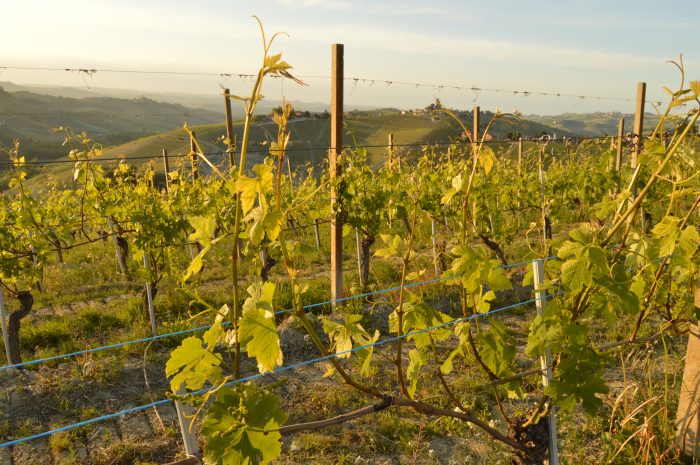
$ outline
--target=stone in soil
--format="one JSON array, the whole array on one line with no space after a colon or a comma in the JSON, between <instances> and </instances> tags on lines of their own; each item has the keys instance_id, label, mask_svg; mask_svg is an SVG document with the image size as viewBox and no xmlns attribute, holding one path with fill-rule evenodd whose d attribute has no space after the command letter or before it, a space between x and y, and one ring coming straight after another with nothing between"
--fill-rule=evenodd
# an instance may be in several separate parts
<instances>
[{"instance_id":1,"label":"stone in soil","mask_svg":"<svg viewBox=\"0 0 700 465\"><path fill-rule=\"evenodd\" d=\"M112 423L106 422L102 422L88 436L88 450L90 458L98 459L97 458L103 459L106 458L106 450L113 444L119 441L120 437L117 428Z\"/></svg>"},{"instance_id":2,"label":"stone in soil","mask_svg":"<svg viewBox=\"0 0 700 465\"><path fill-rule=\"evenodd\" d=\"M128 438L144 440L153 437L153 433L147 417L143 412L138 412L118 418L118 422L120 429L122 438Z\"/></svg>"},{"instance_id":3,"label":"stone in soil","mask_svg":"<svg viewBox=\"0 0 700 465\"><path fill-rule=\"evenodd\" d=\"M69 449L55 451L54 454L55 465L65 465L88 464L88 451L83 443L73 441L71 444Z\"/></svg>"},{"instance_id":4,"label":"stone in soil","mask_svg":"<svg viewBox=\"0 0 700 465\"><path fill-rule=\"evenodd\" d=\"M0 463L9 465L12 464L12 453L10 448L8 447L2 447L4 448L0 448Z\"/></svg>"},{"instance_id":5,"label":"stone in soil","mask_svg":"<svg viewBox=\"0 0 700 465\"><path fill-rule=\"evenodd\" d=\"M14 465L35 465L48 462L47 461L50 457L48 442L45 440L40 440L19 444L13 447L13 455Z\"/></svg>"},{"instance_id":6,"label":"stone in soil","mask_svg":"<svg viewBox=\"0 0 700 465\"><path fill-rule=\"evenodd\" d=\"M173 405L158 405L156 408L166 428L178 425L178 420L176 411ZM161 425L152 408L147 411L147 412L152 430L157 433L161 431Z\"/></svg>"}]
</instances>

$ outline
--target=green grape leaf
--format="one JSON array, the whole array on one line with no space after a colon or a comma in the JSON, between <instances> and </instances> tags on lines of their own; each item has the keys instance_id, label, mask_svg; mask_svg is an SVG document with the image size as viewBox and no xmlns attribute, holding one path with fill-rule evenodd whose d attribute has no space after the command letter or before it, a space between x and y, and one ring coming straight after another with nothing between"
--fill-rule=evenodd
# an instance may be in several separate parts
<instances>
[{"instance_id":1,"label":"green grape leaf","mask_svg":"<svg viewBox=\"0 0 700 465\"><path fill-rule=\"evenodd\" d=\"M440 367L441 372L446 375L452 372L453 368L453 361L456 356L464 357L464 348L466 348L468 344L468 333L470 329L470 325L469 321L457 323L454 327L454 334L458 337L459 343L450 353L447 358Z\"/></svg>"},{"instance_id":2,"label":"green grape leaf","mask_svg":"<svg viewBox=\"0 0 700 465\"><path fill-rule=\"evenodd\" d=\"M428 332L427 331L419 332L418 331L442 325L453 320L450 316L436 310L422 302L418 296L407 291L410 300L403 305L403 325L402 323L403 334L414 333L407 337L408 340L413 340L419 349L430 345L430 340L431 336L436 340L443 341L449 338L450 334L450 329L446 327L437 328ZM389 317L389 330L393 333L398 333L398 308Z\"/></svg>"},{"instance_id":3,"label":"green grape leaf","mask_svg":"<svg viewBox=\"0 0 700 465\"><path fill-rule=\"evenodd\" d=\"M208 410L202 423L201 430L206 440L204 451L204 462L208 465L263 465L269 463L281 455L281 436L278 430L286 420L287 416L280 408L278 396L256 387L254 383L244 385L238 385L234 388L223 387L217 394L216 399Z\"/></svg>"},{"instance_id":4,"label":"green grape leaf","mask_svg":"<svg viewBox=\"0 0 700 465\"><path fill-rule=\"evenodd\" d=\"M652 235L659 240L659 256L662 257L673 254L676 246L676 242L680 236L679 223L678 219L667 216L652 229Z\"/></svg>"},{"instance_id":5,"label":"green grape leaf","mask_svg":"<svg viewBox=\"0 0 700 465\"><path fill-rule=\"evenodd\" d=\"M474 306L478 313L486 313L490 311L491 306L490 302L495 300L496 296L493 290L490 290L485 293L474 296L475 304Z\"/></svg>"},{"instance_id":6,"label":"green grape leaf","mask_svg":"<svg viewBox=\"0 0 700 465\"><path fill-rule=\"evenodd\" d=\"M569 232L569 236L578 244L585 245L589 244L592 240L592 235L588 229L581 228L577 228Z\"/></svg>"},{"instance_id":7,"label":"green grape leaf","mask_svg":"<svg viewBox=\"0 0 700 465\"><path fill-rule=\"evenodd\" d=\"M216 217L212 215L210 216L196 216L188 218L189 224L196 230L188 236L188 241L197 242L204 247L210 246L216 229Z\"/></svg>"},{"instance_id":8,"label":"green grape leaf","mask_svg":"<svg viewBox=\"0 0 700 465\"><path fill-rule=\"evenodd\" d=\"M206 345L207 350L213 352L216 346L223 338L225 333L223 327L219 321L215 321L215 323L204 333L203 337L203 341Z\"/></svg>"},{"instance_id":9,"label":"green grape leaf","mask_svg":"<svg viewBox=\"0 0 700 465\"><path fill-rule=\"evenodd\" d=\"M374 344L379 339L380 333L376 330L371 338L369 334L361 325L362 315L350 314L345 315L345 323L339 323L335 321L330 317L320 317L323 329L329 336L332 346L339 358L349 358L352 354L350 351L354 348ZM361 369L361 375L368 375L370 372L370 363L374 348L372 345L355 351L355 355L359 358Z\"/></svg>"},{"instance_id":10,"label":"green grape leaf","mask_svg":"<svg viewBox=\"0 0 700 465\"><path fill-rule=\"evenodd\" d=\"M270 372L283 364L283 355L280 344L280 340L275 321L272 302L276 284L269 282L263 284L255 283L248 288L249 296L244 303L242 316L239 329L241 345L251 358L255 356L260 373Z\"/></svg>"},{"instance_id":11,"label":"green grape leaf","mask_svg":"<svg viewBox=\"0 0 700 465\"><path fill-rule=\"evenodd\" d=\"M486 279L486 283L492 291L499 291L508 290L512 289L512 284L506 273L505 269L495 266L495 260L490 263L493 265L488 271L488 275Z\"/></svg>"},{"instance_id":12,"label":"green grape leaf","mask_svg":"<svg viewBox=\"0 0 700 465\"><path fill-rule=\"evenodd\" d=\"M557 367L550 385L545 389L545 393L553 399L554 403L567 412L571 412L577 403L581 403L582 407L589 415L593 415L602 405L602 400L596 395L608 393L608 388L601 375L605 359L588 346L572 346L567 348L566 354L561 360Z\"/></svg>"},{"instance_id":13,"label":"green grape leaf","mask_svg":"<svg viewBox=\"0 0 700 465\"><path fill-rule=\"evenodd\" d=\"M700 235L694 225L688 225L681 231L676 251L679 262L688 261L693 257L698 250L698 246L700 243Z\"/></svg>"},{"instance_id":14,"label":"green grape leaf","mask_svg":"<svg viewBox=\"0 0 700 465\"><path fill-rule=\"evenodd\" d=\"M182 278L183 282L187 280L200 272L203 266L203 260L204 256L208 253L212 246L207 246L202 249L194 258L189 265Z\"/></svg>"},{"instance_id":15,"label":"green grape leaf","mask_svg":"<svg viewBox=\"0 0 700 465\"><path fill-rule=\"evenodd\" d=\"M236 182L236 189L240 196L243 213L243 215L247 215L253 207L256 198L258 194L264 194L270 192L273 187L273 179L272 166L265 164L259 164L254 166L253 170L257 176L252 178L244 175L238 178Z\"/></svg>"},{"instance_id":16,"label":"green grape leaf","mask_svg":"<svg viewBox=\"0 0 700 465\"><path fill-rule=\"evenodd\" d=\"M592 283L593 276L591 270L588 269L586 260L580 259L572 259L563 263L561 267L561 278L562 282L566 288L572 291L577 291Z\"/></svg>"},{"instance_id":17,"label":"green grape leaf","mask_svg":"<svg viewBox=\"0 0 700 465\"><path fill-rule=\"evenodd\" d=\"M166 376L171 377L170 383L172 392L178 392L183 386L190 390L197 390L202 388L207 381L213 383L220 378L222 371L220 367L221 362L221 358L208 348L203 346L203 340L197 337L192 336L184 339L181 345L172 352L170 358L166 364Z\"/></svg>"},{"instance_id":18,"label":"green grape leaf","mask_svg":"<svg viewBox=\"0 0 700 465\"><path fill-rule=\"evenodd\" d=\"M489 330L480 332L476 338L479 344L479 352L484 363L495 375L500 377L509 374L514 362L517 351L505 326L500 323L496 320L491 320Z\"/></svg>"},{"instance_id":19,"label":"green grape leaf","mask_svg":"<svg viewBox=\"0 0 700 465\"><path fill-rule=\"evenodd\" d=\"M484 170L484 174L487 175L490 173L495 163L496 157L494 151L490 147L486 146L482 146L479 152L479 162Z\"/></svg>"},{"instance_id":20,"label":"green grape leaf","mask_svg":"<svg viewBox=\"0 0 700 465\"><path fill-rule=\"evenodd\" d=\"M606 255L602 248L598 246L588 246L585 250L585 256L589 261L591 265L592 270L596 272L599 275L607 275L609 271L607 259Z\"/></svg>"},{"instance_id":21,"label":"green grape leaf","mask_svg":"<svg viewBox=\"0 0 700 465\"><path fill-rule=\"evenodd\" d=\"M368 347L364 347L361 349L355 351L356 356L357 356L360 363L360 372L362 376L368 376L372 373L371 366L371 359L375 346L371 345L376 343L379 339L381 333L376 329L374 335L366 340L360 343L360 345L368 345Z\"/></svg>"},{"instance_id":22,"label":"green grape leaf","mask_svg":"<svg viewBox=\"0 0 700 465\"><path fill-rule=\"evenodd\" d=\"M406 378L410 382L407 388L409 395L413 397L417 388L417 385L422 367L428 359L427 355L417 349L413 349L409 351L409 363L406 372Z\"/></svg>"},{"instance_id":23,"label":"green grape leaf","mask_svg":"<svg viewBox=\"0 0 700 465\"><path fill-rule=\"evenodd\" d=\"M700 81L690 81L689 85L694 97L695 98L696 98L700 97Z\"/></svg>"}]
</instances>

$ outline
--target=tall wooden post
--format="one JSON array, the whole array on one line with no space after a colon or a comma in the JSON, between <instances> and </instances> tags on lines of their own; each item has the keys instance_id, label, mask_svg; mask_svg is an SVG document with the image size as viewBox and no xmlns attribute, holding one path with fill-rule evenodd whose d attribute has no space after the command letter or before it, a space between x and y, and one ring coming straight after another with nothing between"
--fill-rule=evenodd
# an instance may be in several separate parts
<instances>
[{"instance_id":1,"label":"tall wooden post","mask_svg":"<svg viewBox=\"0 0 700 465\"><path fill-rule=\"evenodd\" d=\"M631 161L631 167L633 171L637 169L638 161L638 157L643 147L643 132L644 112L646 88L646 83L640 81L637 86L637 92L635 110L635 116L633 134L633 149ZM646 230L644 209L643 205L640 209L641 224L642 230ZM630 202L637 198L637 187L636 183L632 187ZM630 214L628 221L633 221L635 216Z\"/></svg>"},{"instance_id":2,"label":"tall wooden post","mask_svg":"<svg viewBox=\"0 0 700 465\"><path fill-rule=\"evenodd\" d=\"M196 132L192 131L190 139L190 151L191 159L192 179L193 185L199 176L197 154L196 155L197 149L195 141L195 133Z\"/></svg>"},{"instance_id":3,"label":"tall wooden post","mask_svg":"<svg viewBox=\"0 0 700 465\"><path fill-rule=\"evenodd\" d=\"M165 177L165 183L166 193L170 192L169 191L169 178L168 173L170 172L169 161L168 153L167 149L163 148L162 151L164 169Z\"/></svg>"},{"instance_id":4,"label":"tall wooden post","mask_svg":"<svg viewBox=\"0 0 700 465\"><path fill-rule=\"evenodd\" d=\"M518 141L518 175L520 176L522 173L522 168L523 148L523 140L521 136Z\"/></svg>"},{"instance_id":5,"label":"tall wooden post","mask_svg":"<svg viewBox=\"0 0 700 465\"><path fill-rule=\"evenodd\" d=\"M685 366L680 391L676 422L677 429L676 434L676 442L684 455L697 458L700 454L700 412L699 408L700 402L700 325L690 325L690 330L688 334L688 343L685 361ZM694 305L697 311L700 307L700 280L697 281Z\"/></svg>"},{"instance_id":6,"label":"tall wooden post","mask_svg":"<svg viewBox=\"0 0 700 465\"><path fill-rule=\"evenodd\" d=\"M235 163L234 156L235 146L233 130L232 115L231 106L230 93L229 89L224 89L225 109L226 125L226 129L228 142L227 147L228 145L227 152L231 170L235 167Z\"/></svg>"},{"instance_id":7,"label":"tall wooden post","mask_svg":"<svg viewBox=\"0 0 700 465\"><path fill-rule=\"evenodd\" d=\"M478 143L480 139L479 127L480 125L480 106L474 106L473 113L473 127L472 138L474 143Z\"/></svg>"},{"instance_id":8,"label":"tall wooden post","mask_svg":"<svg viewBox=\"0 0 700 465\"><path fill-rule=\"evenodd\" d=\"M431 241L433 256L433 260L435 276L436 279L439 279L441 275L440 256L438 249L437 232L437 225L435 219L431 217Z\"/></svg>"},{"instance_id":9,"label":"tall wooden post","mask_svg":"<svg viewBox=\"0 0 700 465\"><path fill-rule=\"evenodd\" d=\"M343 224L339 201L340 193L336 191L336 185L335 178L341 175L341 166L338 159L342 151L343 139L343 95L344 73L344 44L332 44L331 96L331 134L329 159L329 166L331 181L331 209L333 213L330 226L331 236L330 240L331 262L331 299L333 303L333 308L337 306L336 301L342 297L343 278L342 273L343 268L342 257L343 242L342 237Z\"/></svg>"},{"instance_id":10,"label":"tall wooden post","mask_svg":"<svg viewBox=\"0 0 700 465\"><path fill-rule=\"evenodd\" d=\"M615 171L618 172L621 170L624 132L625 124L624 117L620 117L618 128L617 146L615 162Z\"/></svg>"},{"instance_id":11,"label":"tall wooden post","mask_svg":"<svg viewBox=\"0 0 700 465\"><path fill-rule=\"evenodd\" d=\"M635 115L633 135L633 142L634 146L632 154L631 165L632 170L636 169L638 156L641 151L643 138L642 139L645 101L646 87L646 83L640 82L637 87L637 93L635 111Z\"/></svg>"},{"instance_id":12,"label":"tall wooden post","mask_svg":"<svg viewBox=\"0 0 700 465\"><path fill-rule=\"evenodd\" d=\"M145 284L147 309L149 316L151 327L153 337L158 335L157 330L157 325L154 312L153 293L150 276L151 272L147 253L144 249L143 258L143 262L144 268L147 273L146 282Z\"/></svg>"},{"instance_id":13,"label":"tall wooden post","mask_svg":"<svg viewBox=\"0 0 700 465\"><path fill-rule=\"evenodd\" d=\"M389 133L388 136L388 145L389 165L393 167L394 161L395 161L394 154L394 137L393 133ZM400 166L400 160L399 162L399 168Z\"/></svg>"}]
</instances>

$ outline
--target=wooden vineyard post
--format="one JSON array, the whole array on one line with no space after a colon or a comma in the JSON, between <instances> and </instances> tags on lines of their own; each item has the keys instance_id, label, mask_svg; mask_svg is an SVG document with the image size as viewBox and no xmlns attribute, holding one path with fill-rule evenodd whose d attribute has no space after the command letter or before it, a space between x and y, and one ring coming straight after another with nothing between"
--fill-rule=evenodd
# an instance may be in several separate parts
<instances>
[{"instance_id":1,"label":"wooden vineyard post","mask_svg":"<svg viewBox=\"0 0 700 465\"><path fill-rule=\"evenodd\" d=\"M624 117L621 117L618 124L617 148L616 152L615 165L615 171L620 172L622 164L623 141L625 124Z\"/></svg>"},{"instance_id":2,"label":"wooden vineyard post","mask_svg":"<svg viewBox=\"0 0 700 465\"><path fill-rule=\"evenodd\" d=\"M192 131L190 139L190 153L191 159L192 181L193 185L197 179L198 179L199 175L197 155L197 150L195 140L195 133L196 132Z\"/></svg>"},{"instance_id":3,"label":"wooden vineyard post","mask_svg":"<svg viewBox=\"0 0 700 465\"><path fill-rule=\"evenodd\" d=\"M166 193L169 193L169 178L168 173L170 172L169 161L168 153L167 149L163 148L162 151L164 169L165 177L165 183Z\"/></svg>"},{"instance_id":4,"label":"wooden vineyard post","mask_svg":"<svg viewBox=\"0 0 700 465\"><path fill-rule=\"evenodd\" d=\"M6 314L4 304L4 291L0 287L0 321L2 329L2 334L7 362L8 364L12 364L9 346L9 336L7 328Z\"/></svg>"},{"instance_id":5,"label":"wooden vineyard post","mask_svg":"<svg viewBox=\"0 0 700 465\"><path fill-rule=\"evenodd\" d=\"M522 173L522 168L523 148L523 140L521 136L518 140L518 163L517 167L519 177Z\"/></svg>"},{"instance_id":6,"label":"wooden vineyard post","mask_svg":"<svg viewBox=\"0 0 700 465\"><path fill-rule=\"evenodd\" d=\"M361 254L362 256L361 239L360 234L358 230L355 230L356 244L356 252L358 271L359 280L360 284L360 288L364 290L365 288L365 284L363 278L362 265L362 261Z\"/></svg>"},{"instance_id":7,"label":"wooden vineyard post","mask_svg":"<svg viewBox=\"0 0 700 465\"><path fill-rule=\"evenodd\" d=\"M153 291L151 286L150 273L150 268L147 254L144 249L143 256L143 265L147 273L146 281L145 286L147 301L147 308L149 316L152 333L153 336L157 336L157 326L155 318L154 306L153 301Z\"/></svg>"},{"instance_id":8,"label":"wooden vineyard post","mask_svg":"<svg viewBox=\"0 0 700 465\"><path fill-rule=\"evenodd\" d=\"M330 240L331 258L331 280L330 278L332 307L336 308L338 299L342 297L343 278L342 273L343 267L342 254L343 244L342 235L343 225L340 210L341 206L339 200L340 194L337 190L336 178L341 175L341 166L338 159L341 153L343 140L343 108L344 48L343 44L332 44L331 100L331 134L329 160L329 166L331 182L331 209L332 213L330 230L331 236Z\"/></svg>"},{"instance_id":9,"label":"wooden vineyard post","mask_svg":"<svg viewBox=\"0 0 700 465\"><path fill-rule=\"evenodd\" d=\"M676 419L676 442L682 453L689 457L697 458L700 454L700 412L699 408L700 402L700 328L699 324L692 324L690 328L683 376L680 390L679 401ZM694 303L696 310L700 308L700 280L697 281Z\"/></svg>"},{"instance_id":10,"label":"wooden vineyard post","mask_svg":"<svg viewBox=\"0 0 700 465\"><path fill-rule=\"evenodd\" d=\"M200 452L193 424L195 412L193 407L175 401L175 405L178 418L178 422L183 440L186 455L189 457L200 457ZM186 392L183 386L175 393L180 396L184 396Z\"/></svg>"},{"instance_id":11,"label":"wooden vineyard post","mask_svg":"<svg viewBox=\"0 0 700 465\"><path fill-rule=\"evenodd\" d=\"M230 89L224 89L225 110L226 126L227 140L228 138L227 151L226 149L231 170L233 171L235 164L234 156L235 146L233 130L232 116L230 94Z\"/></svg>"},{"instance_id":12,"label":"wooden vineyard post","mask_svg":"<svg viewBox=\"0 0 700 465\"><path fill-rule=\"evenodd\" d=\"M633 131L633 148L631 160L631 167L634 171L637 167L638 157L642 148L642 139L644 116L644 112L646 88L646 83L640 82L637 87L637 91L634 126ZM636 184L633 188L632 194L633 198L636 197L637 189Z\"/></svg>"},{"instance_id":13,"label":"wooden vineyard post","mask_svg":"<svg viewBox=\"0 0 700 465\"><path fill-rule=\"evenodd\" d=\"M643 148L643 131L644 113L646 89L646 83L640 81L637 86L637 92L635 108L635 116L633 132L633 148L631 162L631 167L634 172L638 167L638 157ZM647 231L644 207L640 205L640 218L642 230ZM636 183L632 187L630 201L634 201L637 196L637 187ZM630 215L629 222L633 221L635 215Z\"/></svg>"},{"instance_id":14,"label":"wooden vineyard post","mask_svg":"<svg viewBox=\"0 0 700 465\"><path fill-rule=\"evenodd\" d=\"M393 133L389 133L388 136L388 147L387 145L388 152L389 164L392 168L395 161L394 152L394 137ZM399 169L400 167L400 161L399 159L398 163Z\"/></svg>"},{"instance_id":15,"label":"wooden vineyard post","mask_svg":"<svg viewBox=\"0 0 700 465\"><path fill-rule=\"evenodd\" d=\"M538 316L543 316L546 308L546 290L544 284L544 259L537 259L533 261L533 273L536 304L536 312ZM559 465L557 434L557 421L554 407L552 407L550 415L547 417L548 421L549 435L549 465ZM542 382L545 389L549 386L552 378L551 352L548 347L540 358L540 363L542 370Z\"/></svg>"},{"instance_id":16,"label":"wooden vineyard post","mask_svg":"<svg viewBox=\"0 0 700 465\"><path fill-rule=\"evenodd\" d=\"M437 241L437 225L435 219L431 217L431 237L433 257L435 277L439 279L441 275L440 260Z\"/></svg>"},{"instance_id":17,"label":"wooden vineyard post","mask_svg":"<svg viewBox=\"0 0 700 465\"><path fill-rule=\"evenodd\" d=\"M318 219L314 219L314 229L316 246L318 251L320 252L321 248L320 235L319 225L319 221Z\"/></svg>"}]
</instances>

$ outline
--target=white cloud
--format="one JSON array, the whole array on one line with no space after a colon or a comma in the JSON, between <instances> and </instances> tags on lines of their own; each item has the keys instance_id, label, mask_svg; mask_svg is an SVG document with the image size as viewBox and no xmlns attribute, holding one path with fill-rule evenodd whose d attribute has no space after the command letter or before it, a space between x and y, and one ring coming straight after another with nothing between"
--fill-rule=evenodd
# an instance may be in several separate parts
<instances>
[{"instance_id":1,"label":"white cloud","mask_svg":"<svg viewBox=\"0 0 700 465\"><path fill-rule=\"evenodd\" d=\"M342 42L348 46L452 58L457 59L474 59L489 62L495 61L553 65L578 68L620 68L634 66L644 66L662 64L666 59L645 55L609 52L584 48L571 48L550 44L527 42L517 42L510 40L442 36L432 33L409 32L404 30L355 24L349 24L344 28L300 27L289 30L294 38L323 43Z\"/></svg>"}]
</instances>

